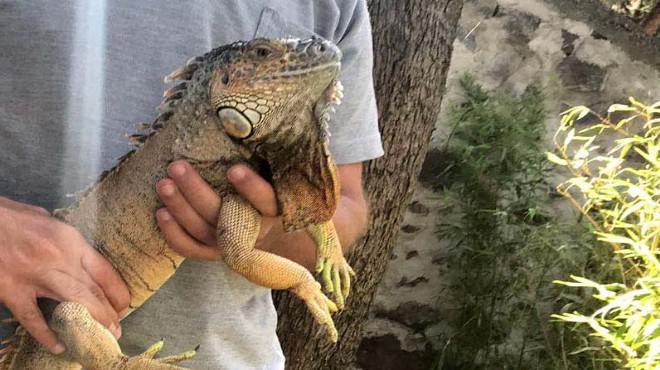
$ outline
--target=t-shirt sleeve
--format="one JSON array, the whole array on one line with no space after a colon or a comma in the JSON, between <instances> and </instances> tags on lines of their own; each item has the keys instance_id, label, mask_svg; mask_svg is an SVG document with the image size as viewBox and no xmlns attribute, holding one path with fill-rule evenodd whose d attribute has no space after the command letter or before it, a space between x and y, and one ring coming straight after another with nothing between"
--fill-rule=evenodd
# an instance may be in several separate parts
<instances>
[{"instance_id":1,"label":"t-shirt sleeve","mask_svg":"<svg viewBox=\"0 0 660 370\"><path fill-rule=\"evenodd\" d=\"M373 81L373 51L371 29L368 12L365 0L357 0L356 2L348 1L341 2L345 8L341 9L342 14L337 33L334 41L340 48L343 54L342 67L339 78L344 87L344 97L330 121L330 150L335 160L339 164L359 162L383 156L383 150L378 125L378 116Z\"/></svg>"}]
</instances>

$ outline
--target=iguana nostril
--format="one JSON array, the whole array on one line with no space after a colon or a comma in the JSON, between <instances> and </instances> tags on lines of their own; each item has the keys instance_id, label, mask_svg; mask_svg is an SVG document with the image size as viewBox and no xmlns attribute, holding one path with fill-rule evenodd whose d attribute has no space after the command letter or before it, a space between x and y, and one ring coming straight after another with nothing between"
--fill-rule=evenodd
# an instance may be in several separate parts
<instances>
[{"instance_id":1,"label":"iguana nostril","mask_svg":"<svg viewBox=\"0 0 660 370\"><path fill-rule=\"evenodd\" d=\"M308 55L312 57L318 56L322 51L321 49L321 45L317 44L313 44L308 47L307 50Z\"/></svg>"}]
</instances>

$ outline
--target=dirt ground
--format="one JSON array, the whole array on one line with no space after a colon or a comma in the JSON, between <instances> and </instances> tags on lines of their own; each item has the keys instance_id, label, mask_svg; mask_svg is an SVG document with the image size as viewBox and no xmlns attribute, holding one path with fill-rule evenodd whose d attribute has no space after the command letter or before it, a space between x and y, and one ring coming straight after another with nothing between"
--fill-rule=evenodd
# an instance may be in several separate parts
<instances>
[{"instance_id":1,"label":"dirt ground","mask_svg":"<svg viewBox=\"0 0 660 370\"><path fill-rule=\"evenodd\" d=\"M442 147L446 141L446 117L451 106L462 100L457 84L458 77L465 73L473 74L487 91L519 94L532 83L539 82L543 85L549 117L547 124L549 137L556 130L560 112L573 105L586 105L601 113L613 102L625 102L630 95L646 103L660 100L660 36L648 37L639 32L639 26L624 16L612 13L597 0L466 0L458 30L442 109L432 141L432 148ZM358 367L365 369L428 369L456 330L448 324L457 309L446 300L447 274L451 272L451 262L444 258L446 242L436 236L436 226L441 222L442 194L432 191L430 186L436 174L444 168L439 151L430 149L420 183L405 218L398 242L372 308L372 318L366 326L365 338L359 352Z\"/></svg>"},{"instance_id":2,"label":"dirt ground","mask_svg":"<svg viewBox=\"0 0 660 370\"><path fill-rule=\"evenodd\" d=\"M577 21L584 22L598 34L624 50L631 58L645 62L660 69L660 33L653 36L648 36L642 33L639 25L630 19L623 15L612 12L607 7L603 6L601 0L546 0L546 2L552 4L565 16Z\"/></svg>"}]
</instances>

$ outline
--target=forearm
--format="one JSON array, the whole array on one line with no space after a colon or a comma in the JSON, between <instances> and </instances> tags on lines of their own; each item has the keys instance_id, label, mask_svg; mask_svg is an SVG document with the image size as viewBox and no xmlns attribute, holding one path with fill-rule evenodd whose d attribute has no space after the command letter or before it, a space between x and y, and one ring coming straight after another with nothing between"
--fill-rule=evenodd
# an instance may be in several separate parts
<instances>
[{"instance_id":1,"label":"forearm","mask_svg":"<svg viewBox=\"0 0 660 370\"><path fill-rule=\"evenodd\" d=\"M304 231L300 231L289 233L284 233L280 226L278 230L273 230L259 245L260 249L273 253L292 260L301 264L311 270L313 270L316 262L316 247L310 237ZM352 248L354 243L362 234L366 225L367 215L367 207L363 197L351 194L342 194L336 211L333 220L344 254Z\"/></svg>"}]
</instances>

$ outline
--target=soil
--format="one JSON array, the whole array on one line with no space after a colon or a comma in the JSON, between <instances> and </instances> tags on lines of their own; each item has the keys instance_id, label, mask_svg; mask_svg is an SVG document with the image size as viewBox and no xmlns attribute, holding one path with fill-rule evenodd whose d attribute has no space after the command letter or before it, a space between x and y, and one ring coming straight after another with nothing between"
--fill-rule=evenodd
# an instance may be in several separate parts
<instances>
[{"instance_id":1,"label":"soil","mask_svg":"<svg viewBox=\"0 0 660 370\"><path fill-rule=\"evenodd\" d=\"M645 62L660 70L660 34L649 36L644 34L640 25L624 15L615 12L602 4L601 0L546 0L546 2L554 5L563 14L571 19L585 23L594 30L594 35L608 40L622 49L633 59Z\"/></svg>"},{"instance_id":2,"label":"soil","mask_svg":"<svg viewBox=\"0 0 660 370\"><path fill-rule=\"evenodd\" d=\"M451 161L444 148L453 128L447 124L452 106L461 102L463 98L457 82L462 74L469 73L489 92L519 94L532 84L540 83L544 88L548 113L547 135L550 139L557 127L559 114L569 106L586 105L601 115L613 103L627 103L627 98L632 96L648 104L660 99L660 36L651 37L643 34L639 25L625 16L611 11L598 0L464 0L464 7L457 33L440 116L412 203L405 215L398 241L371 307L371 317L366 326L356 368L369 369L428 369L448 347L455 346L452 339L462 328L453 324L459 322L461 310L448 296L455 263L447 253L448 240L440 240L436 232L438 224L450 221L444 209L444 195L436 189L442 188L436 177ZM502 348L522 348L521 334L513 330ZM594 115L587 115L581 125L593 119Z\"/></svg>"}]
</instances>

